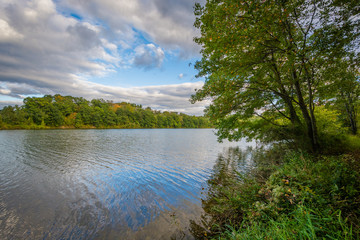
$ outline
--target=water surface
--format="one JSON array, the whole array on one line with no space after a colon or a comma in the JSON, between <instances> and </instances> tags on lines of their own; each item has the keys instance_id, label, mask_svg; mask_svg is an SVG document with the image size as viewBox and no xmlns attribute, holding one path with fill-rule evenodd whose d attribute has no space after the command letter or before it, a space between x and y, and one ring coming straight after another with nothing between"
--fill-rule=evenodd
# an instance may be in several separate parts
<instances>
[{"instance_id":1,"label":"water surface","mask_svg":"<svg viewBox=\"0 0 360 240\"><path fill-rule=\"evenodd\" d=\"M138 130L38 130L0 131L0 239L150 239L191 238L187 230L190 219L196 219L202 214L201 197L218 156L232 146L239 146L245 148L248 144L244 142L234 143L218 143L212 129L140 129Z\"/></svg>"}]
</instances>

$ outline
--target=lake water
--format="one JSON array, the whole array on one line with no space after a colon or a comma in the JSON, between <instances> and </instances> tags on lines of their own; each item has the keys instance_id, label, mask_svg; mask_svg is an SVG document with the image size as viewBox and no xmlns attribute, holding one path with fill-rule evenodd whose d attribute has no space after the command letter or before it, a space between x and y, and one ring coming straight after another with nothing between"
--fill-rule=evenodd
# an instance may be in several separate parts
<instances>
[{"instance_id":1,"label":"lake water","mask_svg":"<svg viewBox=\"0 0 360 240\"><path fill-rule=\"evenodd\" d=\"M219 154L226 154L227 148L239 146L244 149L250 143L218 143L212 129L141 129L137 130L33 130L0 131L0 239L168 239L172 238L183 239L192 239L187 229L190 219L197 220L202 213L201 198L206 192L206 182L210 177Z\"/></svg>"}]
</instances>

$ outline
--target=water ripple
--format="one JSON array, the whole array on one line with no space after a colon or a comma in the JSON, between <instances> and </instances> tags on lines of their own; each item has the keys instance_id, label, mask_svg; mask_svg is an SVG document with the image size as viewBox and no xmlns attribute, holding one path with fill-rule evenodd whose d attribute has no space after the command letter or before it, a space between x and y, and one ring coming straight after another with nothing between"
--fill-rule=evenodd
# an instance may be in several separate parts
<instances>
[{"instance_id":1,"label":"water ripple","mask_svg":"<svg viewBox=\"0 0 360 240\"><path fill-rule=\"evenodd\" d=\"M144 235L167 239L172 234L187 226L189 218L194 219L201 213L200 196L202 189L210 175L217 156L227 147L241 145L245 147L244 143L218 143L211 129L198 130L157 130L77 130L11 131L0 131L0 165L0 239L117 239L119 235L129 239L143 239Z\"/></svg>"}]
</instances>

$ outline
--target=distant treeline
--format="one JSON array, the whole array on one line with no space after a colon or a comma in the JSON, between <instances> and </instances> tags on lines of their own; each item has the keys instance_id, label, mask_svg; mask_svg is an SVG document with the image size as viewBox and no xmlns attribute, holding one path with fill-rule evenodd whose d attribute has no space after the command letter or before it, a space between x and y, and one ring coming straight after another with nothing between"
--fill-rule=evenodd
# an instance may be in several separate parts
<instances>
[{"instance_id":1,"label":"distant treeline","mask_svg":"<svg viewBox=\"0 0 360 240\"><path fill-rule=\"evenodd\" d=\"M173 112L162 112L154 110L148 107L144 109L139 105L123 102L119 103L115 103L101 99L94 99L89 101L81 97L64 96L58 95L46 95L43 97L29 97L24 99L24 105L20 106L7 106L0 110L0 129L30 129L53 128L58 128L62 127L67 128L206 128L211 127L209 120L204 117L190 116L185 114Z\"/></svg>"}]
</instances>

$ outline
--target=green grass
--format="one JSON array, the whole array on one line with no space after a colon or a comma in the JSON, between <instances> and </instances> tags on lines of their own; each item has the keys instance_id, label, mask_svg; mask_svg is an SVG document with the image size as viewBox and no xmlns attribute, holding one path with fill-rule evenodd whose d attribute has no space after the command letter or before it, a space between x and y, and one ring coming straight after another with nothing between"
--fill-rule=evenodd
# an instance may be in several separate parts
<instances>
[{"instance_id":1,"label":"green grass","mask_svg":"<svg viewBox=\"0 0 360 240\"><path fill-rule=\"evenodd\" d=\"M265 221L254 222L254 223L248 226L245 220L240 226L236 228L230 225L227 226L227 230L218 238L223 239L283 239L345 239L355 239L355 235L352 228L342 216L340 211L324 216L318 211L310 209L302 205L298 205L294 211L287 214L283 214L275 219L273 218L269 218Z\"/></svg>"},{"instance_id":2,"label":"green grass","mask_svg":"<svg viewBox=\"0 0 360 240\"><path fill-rule=\"evenodd\" d=\"M358 171L354 171L353 164L360 161L356 154L347 154L336 156L328 156L322 155L314 156L291 151L276 161L271 158L279 155L263 155L257 168L251 174L239 176L235 171L231 171L226 167L215 173L209 184L209 197L202 202L206 213L203 217L203 223L198 225L194 235L197 239L359 239L360 223L360 176Z\"/></svg>"}]
</instances>

